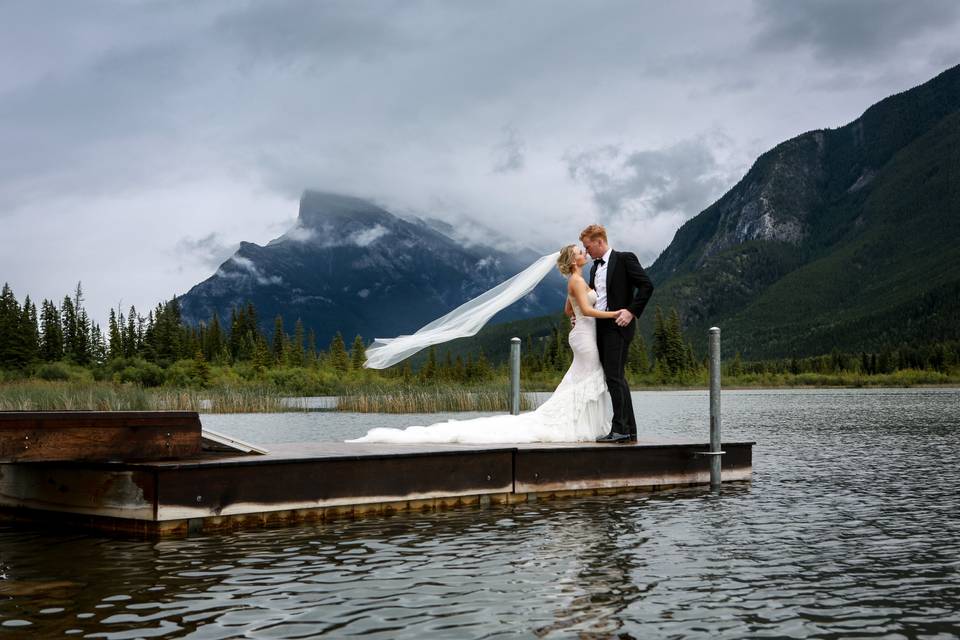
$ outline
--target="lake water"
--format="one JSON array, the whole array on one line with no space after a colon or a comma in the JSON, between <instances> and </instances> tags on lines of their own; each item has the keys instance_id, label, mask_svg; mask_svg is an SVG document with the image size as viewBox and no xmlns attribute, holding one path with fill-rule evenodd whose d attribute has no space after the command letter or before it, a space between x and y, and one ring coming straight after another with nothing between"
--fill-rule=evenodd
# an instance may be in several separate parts
<instances>
[{"instance_id":1,"label":"lake water","mask_svg":"<svg viewBox=\"0 0 960 640\"><path fill-rule=\"evenodd\" d=\"M753 482L725 485L719 493L698 489L440 512L157 542L127 541L47 529L0 524L0 638L80 637L95 638L295 638L364 636L368 638L741 638L745 637L890 638L956 638L960 633L960 390L729 391L723 397L724 438L755 440ZM202 416L204 425L258 443L343 439L361 434L369 427L432 422L447 416L312 414ZM706 438L707 398L706 392L638 392L633 395L642 433Z\"/></svg>"}]
</instances>

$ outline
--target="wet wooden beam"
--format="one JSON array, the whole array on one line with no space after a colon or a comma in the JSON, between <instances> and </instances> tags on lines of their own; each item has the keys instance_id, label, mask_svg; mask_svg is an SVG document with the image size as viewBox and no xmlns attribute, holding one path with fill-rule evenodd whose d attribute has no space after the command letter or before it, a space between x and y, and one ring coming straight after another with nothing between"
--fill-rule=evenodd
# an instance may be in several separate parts
<instances>
[{"instance_id":1,"label":"wet wooden beam","mask_svg":"<svg viewBox=\"0 0 960 640\"><path fill-rule=\"evenodd\" d=\"M123 412L66 411L62 412L0 412L0 462L113 461L154 460L195 456L201 452L201 425L197 412Z\"/></svg>"},{"instance_id":2,"label":"wet wooden beam","mask_svg":"<svg viewBox=\"0 0 960 640\"><path fill-rule=\"evenodd\" d=\"M218 454L207 452L189 459L117 463L93 462L0 463L0 513L16 518L39 518L69 527L94 528L105 532L155 537L188 535L192 533L375 516L470 506L482 508L583 495L612 495L624 492L661 490L673 487L709 484L709 458L697 454L708 450L708 444L688 441L648 440L633 445L547 444L486 446L470 445L402 445L335 443L273 444L266 455ZM752 442L724 442L723 481L750 480L752 472Z\"/></svg>"},{"instance_id":3,"label":"wet wooden beam","mask_svg":"<svg viewBox=\"0 0 960 640\"><path fill-rule=\"evenodd\" d=\"M149 521L156 520L156 475L152 470L124 468L119 466L70 464L30 463L26 464L0 464L0 504L16 508Z\"/></svg>"},{"instance_id":4,"label":"wet wooden beam","mask_svg":"<svg viewBox=\"0 0 960 640\"><path fill-rule=\"evenodd\" d=\"M709 483L709 459L696 453L708 450L708 445L661 442L656 444L625 445L524 445L518 447L515 460L515 493L560 491ZM750 479L752 468L752 443L728 443L723 462L723 480L730 481Z\"/></svg>"},{"instance_id":5,"label":"wet wooden beam","mask_svg":"<svg viewBox=\"0 0 960 640\"><path fill-rule=\"evenodd\" d=\"M261 511L274 511L436 499L512 491L513 485L513 454L511 449L498 450L460 451L458 456L445 451L407 451L400 455L330 456L308 459L284 458L280 456L259 456L265 462L254 469L244 460L222 461L218 463L212 459L196 465L166 465L158 467L158 519L162 520L230 515Z\"/></svg>"}]
</instances>

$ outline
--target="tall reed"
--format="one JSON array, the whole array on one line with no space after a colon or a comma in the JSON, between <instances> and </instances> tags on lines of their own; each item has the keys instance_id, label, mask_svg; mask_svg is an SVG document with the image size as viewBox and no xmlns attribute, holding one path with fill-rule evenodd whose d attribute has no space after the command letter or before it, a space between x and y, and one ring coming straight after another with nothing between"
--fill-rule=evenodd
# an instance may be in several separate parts
<instances>
[{"instance_id":1,"label":"tall reed","mask_svg":"<svg viewBox=\"0 0 960 640\"><path fill-rule=\"evenodd\" d=\"M210 413L238 413L295 411L303 410L302 404L287 402L280 394L268 387L227 387L198 390L167 388L146 389L130 384L25 381L0 385L0 410L13 411L95 410L102 411L183 410Z\"/></svg>"},{"instance_id":2,"label":"tall reed","mask_svg":"<svg viewBox=\"0 0 960 640\"><path fill-rule=\"evenodd\" d=\"M468 411L501 412L510 411L510 397L508 392L501 388L475 389L455 387L402 387L387 389L370 388L337 397L337 410L341 411L365 413L427 413ZM531 402L525 395L521 395L521 411L533 408Z\"/></svg>"}]
</instances>

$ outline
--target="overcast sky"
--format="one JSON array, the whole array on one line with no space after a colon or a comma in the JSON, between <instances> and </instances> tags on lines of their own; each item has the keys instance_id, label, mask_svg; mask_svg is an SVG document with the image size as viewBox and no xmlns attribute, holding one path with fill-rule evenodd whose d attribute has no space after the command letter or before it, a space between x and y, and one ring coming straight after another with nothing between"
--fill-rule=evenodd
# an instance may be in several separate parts
<instances>
[{"instance_id":1,"label":"overcast sky","mask_svg":"<svg viewBox=\"0 0 960 640\"><path fill-rule=\"evenodd\" d=\"M473 219L549 252L576 239L580 228L596 220L608 226L613 246L636 251L645 265L653 261L682 222L701 211L740 179L759 153L806 130L844 125L882 97L916 86L960 61L960 1L840 0L750 2L576 1L249 1L2 1L0 10L0 281L9 281L18 297L61 299L82 279L90 312L102 322L111 306L135 304L143 311L208 277L242 239L263 244L293 225L302 189L315 188L371 198L393 210L450 220Z\"/></svg>"}]
</instances>

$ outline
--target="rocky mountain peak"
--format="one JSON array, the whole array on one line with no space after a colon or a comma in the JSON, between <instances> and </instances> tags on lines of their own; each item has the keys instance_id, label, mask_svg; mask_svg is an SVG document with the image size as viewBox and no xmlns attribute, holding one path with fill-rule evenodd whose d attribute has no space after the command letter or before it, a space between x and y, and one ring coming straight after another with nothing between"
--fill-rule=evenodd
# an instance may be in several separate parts
<instances>
[{"instance_id":1,"label":"rocky mountain peak","mask_svg":"<svg viewBox=\"0 0 960 640\"><path fill-rule=\"evenodd\" d=\"M840 128L815 130L797 136L778 145L760 156L741 181L716 202L681 227L651 269L660 280L705 268L718 255L755 241L782 243L796 247L811 243L819 246L835 241L833 230L841 226L839 220L829 220L830 214L843 209L837 204L850 194L863 196L869 191L878 172L901 150L933 127L943 118L955 110L960 99L960 68L959 64L917 87L885 99L867 109L860 118Z\"/></svg>"},{"instance_id":2,"label":"rocky mountain peak","mask_svg":"<svg viewBox=\"0 0 960 640\"><path fill-rule=\"evenodd\" d=\"M299 208L298 223L301 227L317 229L352 222L367 225L371 224L389 222L395 219L393 215L370 201L361 198L326 192L307 190L301 196Z\"/></svg>"},{"instance_id":3,"label":"rocky mountain peak","mask_svg":"<svg viewBox=\"0 0 960 640\"><path fill-rule=\"evenodd\" d=\"M253 301L265 322L280 313L291 325L298 317L323 340L338 330L348 337L358 333L368 338L395 335L413 330L529 266L533 251L507 250L497 244L469 243L458 237L460 228L401 218L365 199L308 189L301 198L297 223L281 236L262 246L247 242L209 278L191 289L181 300L183 316L191 323L209 319L215 313L228 318L230 309ZM501 320L556 312L562 309L564 287L559 275L547 278L532 294L503 312ZM493 232L480 232L467 235L495 238Z\"/></svg>"},{"instance_id":4,"label":"rocky mountain peak","mask_svg":"<svg viewBox=\"0 0 960 640\"><path fill-rule=\"evenodd\" d=\"M846 126L811 131L787 140L760 156L743 178L715 203L685 223L648 272L658 286L652 304L675 308L695 335L705 335L709 326L724 326L724 344L746 356L786 356L807 353L825 353L838 347L876 350L882 346L956 336L958 305L958 192L953 186L960 138L960 64L921 85L879 101Z\"/></svg>"}]
</instances>

